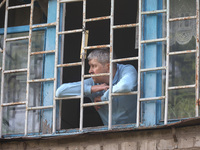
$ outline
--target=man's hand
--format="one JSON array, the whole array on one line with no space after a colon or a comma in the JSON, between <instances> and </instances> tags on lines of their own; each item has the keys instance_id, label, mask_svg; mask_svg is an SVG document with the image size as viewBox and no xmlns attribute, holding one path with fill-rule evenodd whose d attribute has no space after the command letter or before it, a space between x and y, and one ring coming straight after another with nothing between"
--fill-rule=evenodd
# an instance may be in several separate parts
<instances>
[{"instance_id":1,"label":"man's hand","mask_svg":"<svg viewBox=\"0 0 200 150\"><path fill-rule=\"evenodd\" d=\"M91 93L93 93L105 90L106 92L109 88L109 86L108 85L104 83L105 84L96 85L92 86L91 89Z\"/></svg>"},{"instance_id":2,"label":"man's hand","mask_svg":"<svg viewBox=\"0 0 200 150\"><path fill-rule=\"evenodd\" d=\"M101 102L102 100L101 101L101 96L96 97L94 98L94 102ZM98 105L94 106L97 112L101 107L101 105Z\"/></svg>"}]
</instances>

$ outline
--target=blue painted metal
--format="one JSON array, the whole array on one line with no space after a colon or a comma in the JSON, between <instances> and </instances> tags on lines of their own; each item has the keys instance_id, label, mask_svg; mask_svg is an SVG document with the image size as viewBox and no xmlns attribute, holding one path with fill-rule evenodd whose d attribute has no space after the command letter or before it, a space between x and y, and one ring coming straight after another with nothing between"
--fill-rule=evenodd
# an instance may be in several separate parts
<instances>
[{"instance_id":1,"label":"blue painted metal","mask_svg":"<svg viewBox=\"0 0 200 150\"><path fill-rule=\"evenodd\" d=\"M143 46L144 58L144 68L154 68L162 65L162 54L162 48L160 44L156 43L148 43L150 44L146 44ZM150 97L155 97L160 95L160 87L162 83L160 83L160 79L163 79L159 76L162 75L160 71L150 71L152 72L148 72L144 73L144 95L143 95L145 98ZM153 14L149 15L145 15L143 18L144 26L143 40L147 40L160 38L162 29L162 27L160 31L160 19L157 14ZM143 123L147 126L152 126L156 124L157 120L157 111L160 111L159 104L160 106L159 102L154 101L152 102L144 102L143 105L144 113L143 120L144 118ZM160 0L145 0L143 7L143 11L150 11L157 10L159 9L158 5Z\"/></svg>"}]
</instances>

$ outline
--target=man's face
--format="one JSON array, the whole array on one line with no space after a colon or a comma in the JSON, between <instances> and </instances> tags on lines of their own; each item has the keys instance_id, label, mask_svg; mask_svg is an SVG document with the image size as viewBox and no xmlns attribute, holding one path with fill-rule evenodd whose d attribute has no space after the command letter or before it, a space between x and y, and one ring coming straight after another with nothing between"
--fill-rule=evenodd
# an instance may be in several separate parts
<instances>
[{"instance_id":1,"label":"man's face","mask_svg":"<svg viewBox=\"0 0 200 150\"><path fill-rule=\"evenodd\" d=\"M91 59L89 62L90 70L89 68L89 73L92 74L108 73L109 71L109 63L108 63L104 65L100 63L99 63L97 59ZM99 76L95 77L92 77L92 79L93 79L95 83L106 83L108 82L108 78L110 77L107 76Z\"/></svg>"}]
</instances>

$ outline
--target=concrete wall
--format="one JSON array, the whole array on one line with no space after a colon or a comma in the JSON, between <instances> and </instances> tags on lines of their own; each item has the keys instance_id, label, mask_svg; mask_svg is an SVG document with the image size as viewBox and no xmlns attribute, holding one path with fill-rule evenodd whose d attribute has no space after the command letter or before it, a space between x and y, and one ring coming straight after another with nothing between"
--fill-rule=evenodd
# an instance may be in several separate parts
<instances>
[{"instance_id":1,"label":"concrete wall","mask_svg":"<svg viewBox=\"0 0 200 150\"><path fill-rule=\"evenodd\" d=\"M147 130L133 131L119 132L105 133L105 132L72 136L66 136L49 138L45 139L29 140L9 140L0 142L0 150L175 150L173 149L180 150L200 150L200 126L191 126L189 127L183 127L175 129L175 134L172 134L172 129L161 129ZM176 137L175 139L172 137ZM176 140L177 137L177 142Z\"/></svg>"}]
</instances>

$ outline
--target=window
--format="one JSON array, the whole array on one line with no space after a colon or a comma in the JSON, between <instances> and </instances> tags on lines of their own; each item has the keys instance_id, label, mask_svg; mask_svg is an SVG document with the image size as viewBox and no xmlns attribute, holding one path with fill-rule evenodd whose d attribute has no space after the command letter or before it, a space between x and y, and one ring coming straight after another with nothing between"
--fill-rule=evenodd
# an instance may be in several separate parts
<instances>
[{"instance_id":1,"label":"window","mask_svg":"<svg viewBox=\"0 0 200 150\"><path fill-rule=\"evenodd\" d=\"M134 106L137 106L135 117L136 121L126 126L130 127L149 126L167 124L182 119L199 116L199 40L199 0L162 0L139 0L135 1L131 0L58 0L45 1L30 0L19 0L13 1L3 0L0 4L0 17L4 18L5 22L0 22L0 46L1 108L1 124L0 129L2 137L11 136L14 134L19 135L30 136L48 134L80 133L86 131L94 131L96 126L103 126L98 128L98 130L109 130L118 127L122 125L112 126L112 97L124 95L134 95L138 98ZM136 90L128 93L115 93L109 92L109 101L95 103L84 97L83 88L84 79L92 77L88 72L89 68L86 57L91 51L99 47L104 48L110 48L111 60L110 66L113 66L113 62L133 65L136 69L138 73L138 84ZM81 95L58 98L55 93L60 84L75 81L81 81ZM108 106L108 126L104 126L97 112L92 108L99 104ZM110 77L110 89L112 89L112 68L108 74L102 74ZM117 58L113 58L113 52L116 54ZM95 76L101 76L101 74Z\"/></svg>"}]
</instances>

